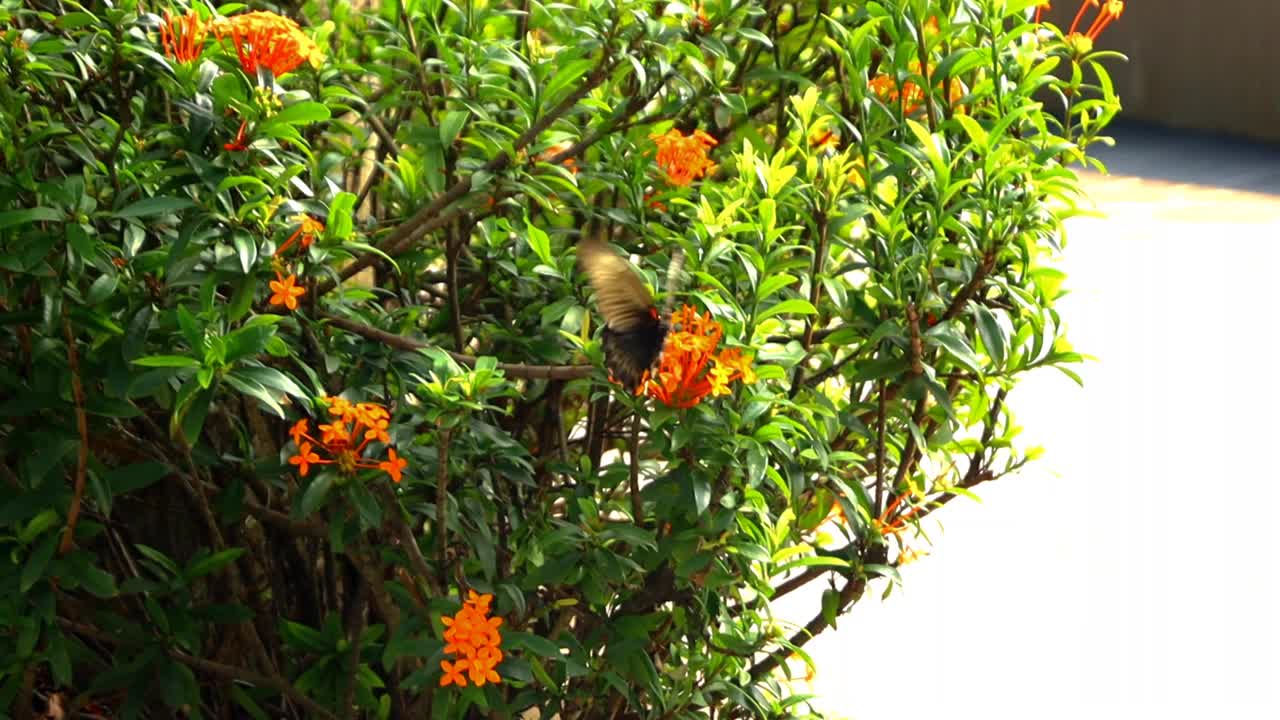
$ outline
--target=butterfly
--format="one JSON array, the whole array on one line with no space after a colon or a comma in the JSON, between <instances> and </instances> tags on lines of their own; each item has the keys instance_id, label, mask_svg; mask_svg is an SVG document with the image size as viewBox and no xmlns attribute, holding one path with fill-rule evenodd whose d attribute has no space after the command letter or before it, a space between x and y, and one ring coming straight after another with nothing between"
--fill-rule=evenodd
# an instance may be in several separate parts
<instances>
[{"instance_id":1,"label":"butterfly","mask_svg":"<svg viewBox=\"0 0 1280 720\"><path fill-rule=\"evenodd\" d=\"M630 392L634 392L640 384L645 372L654 366L660 358L669 326L665 318L669 313L672 284L683 262L683 253L677 249L668 271L668 307L660 312L635 268L625 259L598 239L584 238L578 245L578 259L596 294L598 308L607 323L602 335L606 369Z\"/></svg>"}]
</instances>

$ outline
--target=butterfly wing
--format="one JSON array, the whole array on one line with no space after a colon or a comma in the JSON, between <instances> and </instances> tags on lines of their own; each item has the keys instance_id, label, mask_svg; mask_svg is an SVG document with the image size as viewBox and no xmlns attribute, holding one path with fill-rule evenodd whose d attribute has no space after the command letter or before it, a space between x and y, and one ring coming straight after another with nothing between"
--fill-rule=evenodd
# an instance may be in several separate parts
<instances>
[{"instance_id":1,"label":"butterfly wing","mask_svg":"<svg viewBox=\"0 0 1280 720\"><path fill-rule=\"evenodd\" d=\"M645 370L652 366L661 352L666 332L650 294L637 273L625 259L598 240L585 239L579 245L579 260L596 294L598 308L606 323L603 340L608 370L630 391L635 391Z\"/></svg>"}]
</instances>

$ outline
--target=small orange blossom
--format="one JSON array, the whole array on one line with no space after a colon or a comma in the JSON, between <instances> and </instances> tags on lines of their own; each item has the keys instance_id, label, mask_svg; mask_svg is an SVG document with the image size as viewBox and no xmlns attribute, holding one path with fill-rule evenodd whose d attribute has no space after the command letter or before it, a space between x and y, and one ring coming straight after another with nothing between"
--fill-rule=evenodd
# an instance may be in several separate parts
<instances>
[{"instance_id":1,"label":"small orange blossom","mask_svg":"<svg viewBox=\"0 0 1280 720\"><path fill-rule=\"evenodd\" d=\"M295 310L298 306L297 298L305 294L305 288L294 285L297 277L291 273L288 277L283 277L277 272L277 280L269 282L273 294L269 299L269 303L273 305L282 305L290 311Z\"/></svg>"}]
</instances>

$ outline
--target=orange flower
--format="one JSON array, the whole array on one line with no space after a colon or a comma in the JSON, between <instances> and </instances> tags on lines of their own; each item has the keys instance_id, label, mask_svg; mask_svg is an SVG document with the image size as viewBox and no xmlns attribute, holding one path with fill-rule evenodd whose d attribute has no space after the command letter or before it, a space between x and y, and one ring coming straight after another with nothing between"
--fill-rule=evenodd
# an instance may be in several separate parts
<instances>
[{"instance_id":1,"label":"orange flower","mask_svg":"<svg viewBox=\"0 0 1280 720\"><path fill-rule=\"evenodd\" d=\"M300 445L303 437L305 437L308 429L308 422L305 418L296 422L289 431L289 434L295 444L296 445Z\"/></svg>"},{"instance_id":2,"label":"orange flower","mask_svg":"<svg viewBox=\"0 0 1280 720\"><path fill-rule=\"evenodd\" d=\"M247 121L242 121L235 137L232 142L224 144L224 150L229 151L246 151L248 146L248 141L246 137L246 133Z\"/></svg>"},{"instance_id":3,"label":"orange flower","mask_svg":"<svg viewBox=\"0 0 1280 720\"><path fill-rule=\"evenodd\" d=\"M274 255L279 256L297 241L301 241L300 248L306 250L314 241L315 237L325 231L325 225L307 214L299 214L292 219L301 224L298 228L276 251Z\"/></svg>"},{"instance_id":4,"label":"orange flower","mask_svg":"<svg viewBox=\"0 0 1280 720\"><path fill-rule=\"evenodd\" d=\"M468 684L465 677L462 673L468 668L468 662L466 659L451 663L445 660L441 660L441 667L444 673L439 682L439 687L446 687L451 684L455 684L460 687L464 687Z\"/></svg>"},{"instance_id":5,"label":"orange flower","mask_svg":"<svg viewBox=\"0 0 1280 720\"><path fill-rule=\"evenodd\" d=\"M290 311L295 310L298 306L297 298L305 294L305 288L295 286L296 276L291 273L287 278L283 277L277 272L277 280L269 283L270 287L274 294L269 299L269 303L273 305L283 305Z\"/></svg>"},{"instance_id":6,"label":"orange flower","mask_svg":"<svg viewBox=\"0 0 1280 720\"><path fill-rule=\"evenodd\" d=\"M709 31L711 25L705 13L705 9L703 4L699 2L693 2L691 8L696 14L692 23L694 27L703 32Z\"/></svg>"},{"instance_id":7,"label":"orange flower","mask_svg":"<svg viewBox=\"0 0 1280 720\"><path fill-rule=\"evenodd\" d=\"M1033 21L1037 23L1041 22L1043 12L1047 10L1051 10L1051 2L1045 1L1037 5L1033 19Z\"/></svg>"},{"instance_id":8,"label":"orange flower","mask_svg":"<svg viewBox=\"0 0 1280 720\"><path fill-rule=\"evenodd\" d=\"M387 431L390 414L384 407L375 403L363 403L353 404L343 398L325 396L320 400L328 406L332 420L327 424L317 424L320 439L310 435L310 421L305 419L297 421L288 431L295 444L310 451L313 446L327 455L330 459L320 460L318 454L312 453L306 463L335 464L342 473L350 475L361 469L382 470L396 482L400 482L408 461L397 455L395 448L387 448L387 458L365 457L364 453L371 442L378 441L387 444L391 441ZM291 459L291 464L300 464ZM361 442L355 444L357 437ZM371 429L372 424L379 426Z\"/></svg>"},{"instance_id":9,"label":"orange flower","mask_svg":"<svg viewBox=\"0 0 1280 720\"><path fill-rule=\"evenodd\" d=\"M721 326L711 319L710 313L700 316L693 307L686 305L672 315L673 331L668 333L655 378L646 372L636 393L644 393L670 407L684 409L694 407L707 395L717 396L729 393L728 384L739 379L749 383L755 382L756 377L748 359L737 349L727 349L715 355L723 332Z\"/></svg>"},{"instance_id":10,"label":"orange flower","mask_svg":"<svg viewBox=\"0 0 1280 720\"><path fill-rule=\"evenodd\" d=\"M708 150L719 143L708 134L700 130L695 130L691 135L686 136L678 130L672 129L663 134L651 134L650 138L654 140L657 147L656 162L665 172L669 181L676 186L689 186L694 180L714 172L717 166L707 156Z\"/></svg>"},{"instance_id":11,"label":"orange flower","mask_svg":"<svg viewBox=\"0 0 1280 720\"><path fill-rule=\"evenodd\" d=\"M312 451L312 444L308 442L304 442L299 446L297 454L289 458L289 464L298 466L300 476L305 477L308 473L310 464L329 464L330 461L326 461L321 459L318 454Z\"/></svg>"},{"instance_id":12,"label":"orange flower","mask_svg":"<svg viewBox=\"0 0 1280 720\"><path fill-rule=\"evenodd\" d=\"M407 466L407 462L404 458L398 457L394 448L388 449L388 458L386 461L379 463L378 468L388 473L394 482L399 483L402 478L402 471Z\"/></svg>"},{"instance_id":13,"label":"orange flower","mask_svg":"<svg viewBox=\"0 0 1280 720\"><path fill-rule=\"evenodd\" d=\"M193 9L184 16L174 17L167 8L164 13L164 22L160 27L160 35L166 56L183 64L193 61L201 55L208 28Z\"/></svg>"},{"instance_id":14,"label":"orange flower","mask_svg":"<svg viewBox=\"0 0 1280 720\"><path fill-rule=\"evenodd\" d=\"M901 101L903 114L910 115L920 109L926 95L921 87L913 81L909 80L904 81L900 91L894 76L882 73L869 81L869 88L887 105L893 105ZM963 98L965 93L963 86L957 78L951 78L948 89L948 101L959 113L964 111L958 105L959 100ZM908 67L911 72L918 73L920 64L913 60Z\"/></svg>"},{"instance_id":15,"label":"orange flower","mask_svg":"<svg viewBox=\"0 0 1280 720\"><path fill-rule=\"evenodd\" d=\"M230 36L242 68L247 74L255 75L260 67L266 67L276 78L286 74L306 62L318 68L323 55L318 46L299 27L294 21L271 12L259 11L234 16L214 23L214 31L220 41Z\"/></svg>"},{"instance_id":16,"label":"orange flower","mask_svg":"<svg viewBox=\"0 0 1280 720\"><path fill-rule=\"evenodd\" d=\"M465 679L453 674L461 668L465 668L472 683L479 687L489 683L498 683L502 680L494 668L504 659L500 647L502 638L498 628L502 623L502 617L489 617L492 595L478 594L471 590L461 609L453 617L441 616L441 622L446 627L444 638L446 644L444 651L458 658L456 663L441 662L445 674L440 681L441 688L453 683L465 688L467 684Z\"/></svg>"}]
</instances>

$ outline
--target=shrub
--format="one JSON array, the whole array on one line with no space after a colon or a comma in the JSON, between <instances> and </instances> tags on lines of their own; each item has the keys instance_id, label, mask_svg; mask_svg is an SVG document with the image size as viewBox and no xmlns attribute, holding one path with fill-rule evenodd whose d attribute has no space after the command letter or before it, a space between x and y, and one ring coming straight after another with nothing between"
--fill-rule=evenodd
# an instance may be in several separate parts
<instances>
[{"instance_id":1,"label":"shrub","mask_svg":"<svg viewBox=\"0 0 1280 720\"><path fill-rule=\"evenodd\" d=\"M1080 196L1073 169L1119 107L1098 52L1036 20L1034 0L888 0L838 3L384 3L364 13L337 2L275 12L145 4L13 3L2 3L0 279L0 583L17 590L0 599L0 699L20 718L42 703L133 716L508 717L536 708L544 718L805 717L811 710L786 682L808 639L834 623L880 578L886 590L927 542L920 523L949 501L1019 468L1035 453L1017 446L1006 395L1025 372L1077 362L1052 305L1064 281L1052 258ZM602 239L628 254L677 315L659 367L634 396L607 380L597 311L575 262L578 239ZM769 603L804 587L822 588L812 621L793 629L772 616Z\"/></svg>"}]
</instances>

